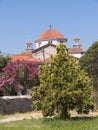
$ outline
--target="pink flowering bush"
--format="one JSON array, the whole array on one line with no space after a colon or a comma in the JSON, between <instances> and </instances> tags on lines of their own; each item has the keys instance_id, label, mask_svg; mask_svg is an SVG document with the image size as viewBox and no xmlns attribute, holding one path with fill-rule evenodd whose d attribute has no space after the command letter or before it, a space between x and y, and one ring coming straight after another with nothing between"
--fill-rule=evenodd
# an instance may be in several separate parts
<instances>
[{"instance_id":1,"label":"pink flowering bush","mask_svg":"<svg viewBox=\"0 0 98 130\"><path fill-rule=\"evenodd\" d=\"M38 78L38 65L37 67L36 63L32 62L22 61L16 60L18 61L10 61L7 65L7 66L3 68L3 74L4 75L0 76L0 88L2 88L3 87L6 92L13 95L17 94L18 91L21 91L22 94L25 94L27 89L31 89L33 86L38 84L39 83Z\"/></svg>"}]
</instances>

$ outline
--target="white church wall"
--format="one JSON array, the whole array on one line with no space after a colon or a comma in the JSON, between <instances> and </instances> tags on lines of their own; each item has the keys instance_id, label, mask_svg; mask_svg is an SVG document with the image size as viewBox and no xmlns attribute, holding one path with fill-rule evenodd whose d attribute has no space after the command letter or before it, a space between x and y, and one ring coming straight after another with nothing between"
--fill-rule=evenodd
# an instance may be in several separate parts
<instances>
[{"instance_id":1,"label":"white church wall","mask_svg":"<svg viewBox=\"0 0 98 130\"><path fill-rule=\"evenodd\" d=\"M70 54L73 56L77 58L79 58L83 55L80 53L76 53L78 54Z\"/></svg>"},{"instance_id":2,"label":"white church wall","mask_svg":"<svg viewBox=\"0 0 98 130\"><path fill-rule=\"evenodd\" d=\"M52 46L48 46L50 47L44 48L41 50L35 53L33 53L33 57L38 59L43 60L49 58L52 53L53 55L56 54L56 48Z\"/></svg>"},{"instance_id":3,"label":"white church wall","mask_svg":"<svg viewBox=\"0 0 98 130\"><path fill-rule=\"evenodd\" d=\"M49 43L48 39L47 41L41 41L40 43L36 43L36 48L42 47L43 46ZM51 43L55 45L57 45L61 42L58 40L50 40Z\"/></svg>"},{"instance_id":4,"label":"white church wall","mask_svg":"<svg viewBox=\"0 0 98 130\"><path fill-rule=\"evenodd\" d=\"M49 43L47 42L49 41L43 41L39 43L36 43L36 49Z\"/></svg>"}]
</instances>

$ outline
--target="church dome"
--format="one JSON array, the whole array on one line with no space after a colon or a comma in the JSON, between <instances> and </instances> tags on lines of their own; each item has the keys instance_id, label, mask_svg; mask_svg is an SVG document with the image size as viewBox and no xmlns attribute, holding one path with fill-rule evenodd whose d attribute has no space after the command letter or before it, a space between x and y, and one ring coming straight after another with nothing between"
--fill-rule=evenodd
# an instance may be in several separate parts
<instances>
[{"instance_id":1,"label":"church dome","mask_svg":"<svg viewBox=\"0 0 98 130\"><path fill-rule=\"evenodd\" d=\"M36 41L36 42L41 41L53 39L63 39L64 40L65 39L63 35L59 32L55 30L51 29L49 30L47 30L41 33L41 34Z\"/></svg>"}]
</instances>

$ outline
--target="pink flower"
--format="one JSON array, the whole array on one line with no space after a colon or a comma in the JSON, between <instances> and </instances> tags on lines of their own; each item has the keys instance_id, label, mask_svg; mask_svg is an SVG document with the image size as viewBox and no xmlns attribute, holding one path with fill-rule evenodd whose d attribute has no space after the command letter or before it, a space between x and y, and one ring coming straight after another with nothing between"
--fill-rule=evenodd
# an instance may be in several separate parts
<instances>
[{"instance_id":1,"label":"pink flower","mask_svg":"<svg viewBox=\"0 0 98 130\"><path fill-rule=\"evenodd\" d=\"M32 62L20 61L18 60L13 62L11 61L9 62L5 68L3 68L3 75L5 76L0 76L0 86L6 87L5 86L11 87L16 89L14 90L19 89L23 89L23 88L27 89L27 87L32 88L35 82L35 80L38 75L38 65L37 67L36 63Z\"/></svg>"}]
</instances>

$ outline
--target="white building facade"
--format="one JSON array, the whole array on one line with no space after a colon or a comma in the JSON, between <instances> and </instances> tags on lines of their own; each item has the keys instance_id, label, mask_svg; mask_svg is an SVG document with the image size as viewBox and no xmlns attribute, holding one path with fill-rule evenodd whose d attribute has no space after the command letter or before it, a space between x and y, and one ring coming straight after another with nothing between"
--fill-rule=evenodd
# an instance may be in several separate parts
<instances>
[{"instance_id":1,"label":"white building facade","mask_svg":"<svg viewBox=\"0 0 98 130\"><path fill-rule=\"evenodd\" d=\"M27 47L24 53L23 51L21 54L25 55L29 55L27 56L32 57L45 62L46 60L50 58L50 56L56 54L56 46L60 43L64 43L67 47L67 38L66 38L59 32L56 30L51 29L47 30L41 33L35 42L36 46L36 49L34 49L32 48L32 44L31 42L27 42ZM72 55L77 59L78 59L84 54L84 50L81 46L80 44L80 40L77 36L76 38L75 36L74 41L73 47L68 49L68 53L71 55Z\"/></svg>"},{"instance_id":2,"label":"white building facade","mask_svg":"<svg viewBox=\"0 0 98 130\"><path fill-rule=\"evenodd\" d=\"M50 29L48 30L47 30L42 33L41 34L35 42L36 46L36 48L37 49L33 50L32 56L38 59L46 61L44 60L46 60L51 57L50 56L52 53L53 55L56 54L56 46L61 42L65 44L66 44L67 40L67 38L63 38L65 37L59 32L55 30Z\"/></svg>"}]
</instances>

